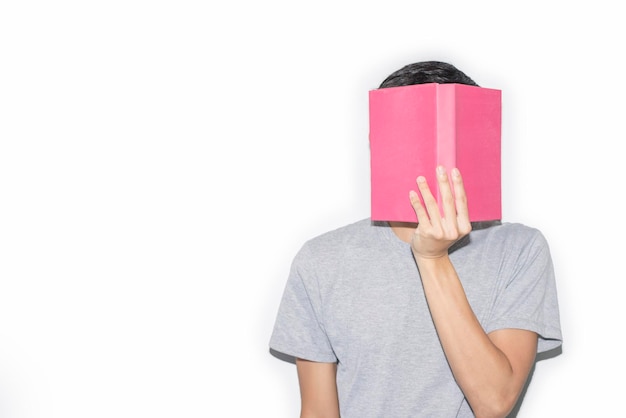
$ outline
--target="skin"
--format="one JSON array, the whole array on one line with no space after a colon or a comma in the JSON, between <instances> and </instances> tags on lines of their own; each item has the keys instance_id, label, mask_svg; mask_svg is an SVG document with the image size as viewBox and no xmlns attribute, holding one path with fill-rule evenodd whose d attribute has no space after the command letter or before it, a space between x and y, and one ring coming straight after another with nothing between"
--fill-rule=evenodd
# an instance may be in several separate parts
<instances>
[{"instance_id":1,"label":"skin","mask_svg":"<svg viewBox=\"0 0 626 418\"><path fill-rule=\"evenodd\" d=\"M461 173L454 167L449 176L445 168L440 166L437 170L437 182L442 197L443 217L424 177L417 177L417 191L410 191L409 197L420 223L390 223L394 233L405 242L410 243L415 261L420 274L430 312L445 354L457 383L463 392L476 417L505 417L514 407L534 363L538 338L536 333L519 329L503 329L486 334L482 328L468 302L460 280L448 254L450 246L472 231ZM297 366L301 395L301 418L329 418L339 417L339 406L336 383L336 363L318 363L297 359Z\"/></svg>"}]
</instances>

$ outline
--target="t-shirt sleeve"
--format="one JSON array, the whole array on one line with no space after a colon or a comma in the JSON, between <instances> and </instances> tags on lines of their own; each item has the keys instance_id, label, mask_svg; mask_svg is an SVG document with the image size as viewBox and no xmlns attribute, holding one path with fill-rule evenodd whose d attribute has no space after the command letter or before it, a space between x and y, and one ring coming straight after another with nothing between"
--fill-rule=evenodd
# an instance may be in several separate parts
<instances>
[{"instance_id":1,"label":"t-shirt sleeve","mask_svg":"<svg viewBox=\"0 0 626 418\"><path fill-rule=\"evenodd\" d=\"M299 358L319 362L336 362L337 360L325 331L322 319L322 309L319 286L311 268L307 268L310 263L309 254L304 246L294 259L278 311L270 341L270 348L288 357Z\"/></svg>"},{"instance_id":2,"label":"t-shirt sleeve","mask_svg":"<svg viewBox=\"0 0 626 418\"><path fill-rule=\"evenodd\" d=\"M558 347L562 344L562 338L556 285L553 264L548 245L544 237L539 231L535 230L533 236L518 249L512 261L513 266L512 273L502 285L496 298L493 310L486 331L490 332L495 330L509 328L526 329L537 333L539 337L537 350L538 354Z\"/></svg>"}]
</instances>

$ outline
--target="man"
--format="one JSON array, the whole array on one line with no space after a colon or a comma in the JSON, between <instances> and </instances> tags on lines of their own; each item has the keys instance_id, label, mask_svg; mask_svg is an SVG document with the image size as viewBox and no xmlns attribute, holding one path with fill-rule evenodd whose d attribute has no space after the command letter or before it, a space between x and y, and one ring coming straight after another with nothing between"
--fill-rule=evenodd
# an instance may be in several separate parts
<instances>
[{"instance_id":1,"label":"man","mask_svg":"<svg viewBox=\"0 0 626 418\"><path fill-rule=\"evenodd\" d=\"M438 167L436 176L443 203L442 214L424 177L418 176L416 191L410 191L408 198L420 223L376 222L366 219L324 234L306 242L294 259L270 342L270 349L296 359L301 396L301 417L504 417L513 409L528 378L537 353L557 348L562 341L554 275L548 244L538 230L519 224L498 222L488 227L471 227L461 173L455 167ZM456 83L477 85L472 79L450 64L428 61L408 65L393 73L381 84L380 88L426 83Z\"/></svg>"}]
</instances>

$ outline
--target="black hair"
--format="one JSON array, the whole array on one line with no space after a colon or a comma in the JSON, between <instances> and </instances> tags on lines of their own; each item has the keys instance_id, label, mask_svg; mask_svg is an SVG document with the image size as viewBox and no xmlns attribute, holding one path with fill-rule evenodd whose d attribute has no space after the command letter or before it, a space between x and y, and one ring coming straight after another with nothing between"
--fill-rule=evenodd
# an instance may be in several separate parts
<instances>
[{"instance_id":1,"label":"black hair","mask_svg":"<svg viewBox=\"0 0 626 418\"><path fill-rule=\"evenodd\" d=\"M406 65L389 75L381 84L379 88L396 87L418 84L433 83L447 84L454 83L478 86L478 84L456 67L448 63L437 61L424 61Z\"/></svg>"}]
</instances>

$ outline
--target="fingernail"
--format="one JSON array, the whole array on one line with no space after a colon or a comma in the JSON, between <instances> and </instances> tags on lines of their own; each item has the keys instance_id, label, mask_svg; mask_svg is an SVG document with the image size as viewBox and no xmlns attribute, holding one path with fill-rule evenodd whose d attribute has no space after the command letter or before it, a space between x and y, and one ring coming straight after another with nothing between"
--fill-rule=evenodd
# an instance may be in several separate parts
<instances>
[{"instance_id":1,"label":"fingernail","mask_svg":"<svg viewBox=\"0 0 626 418\"><path fill-rule=\"evenodd\" d=\"M417 182L420 183L424 183L426 181L425 177L421 176L420 175L417 179Z\"/></svg>"},{"instance_id":2,"label":"fingernail","mask_svg":"<svg viewBox=\"0 0 626 418\"><path fill-rule=\"evenodd\" d=\"M436 171L437 169L437 173L441 175L441 174L445 174L445 169L442 165L438 165Z\"/></svg>"},{"instance_id":3,"label":"fingernail","mask_svg":"<svg viewBox=\"0 0 626 418\"><path fill-rule=\"evenodd\" d=\"M460 173L458 169L457 168L453 168L451 172L453 176L458 177L460 176Z\"/></svg>"}]
</instances>

